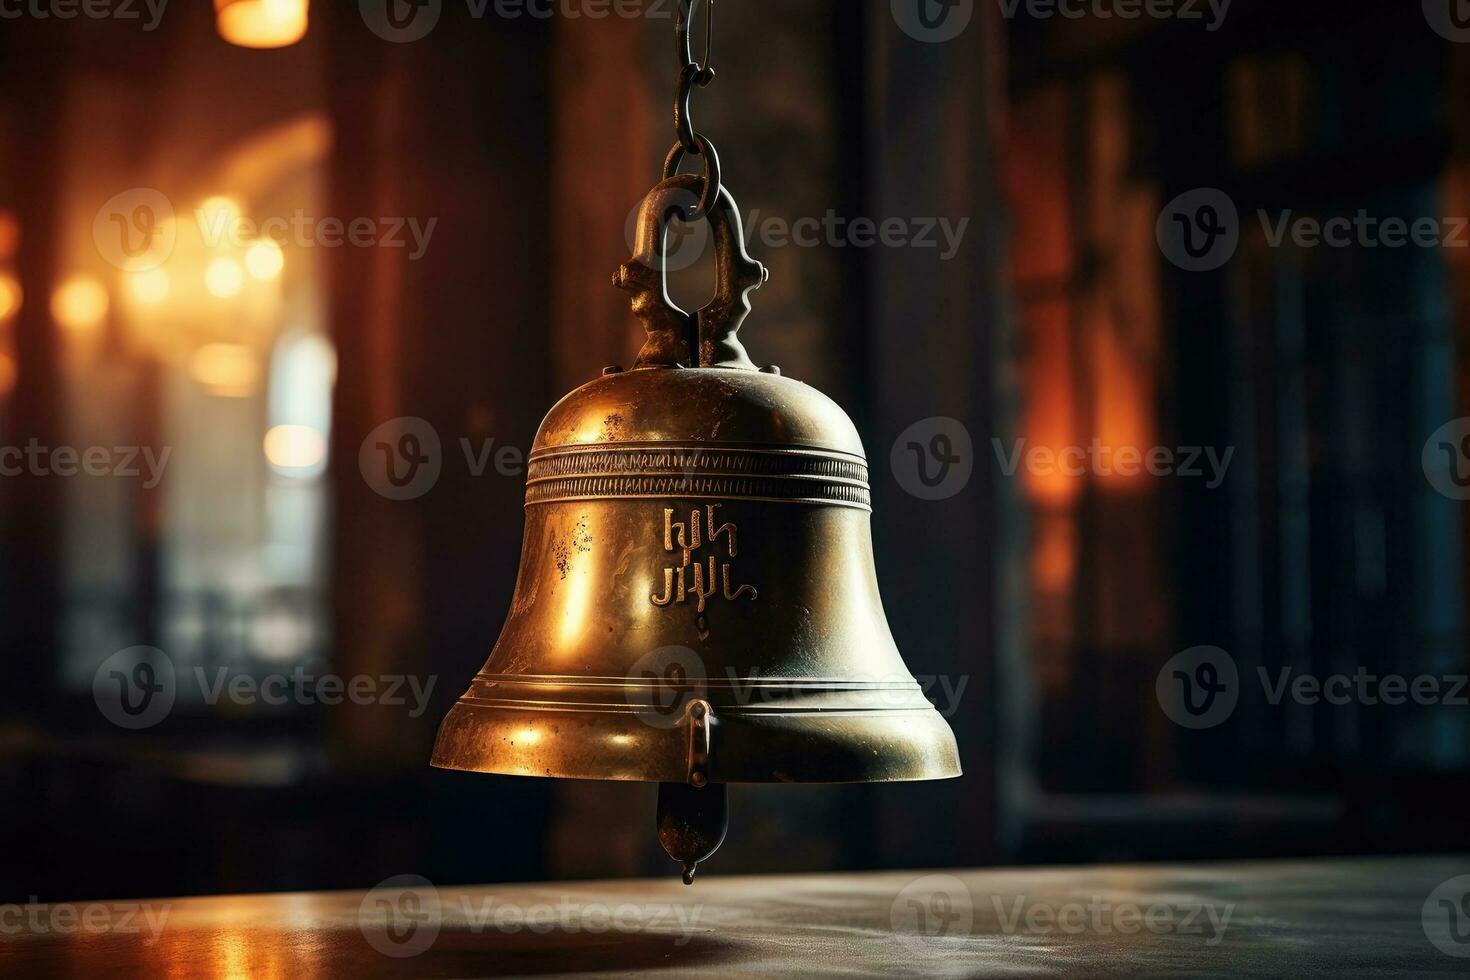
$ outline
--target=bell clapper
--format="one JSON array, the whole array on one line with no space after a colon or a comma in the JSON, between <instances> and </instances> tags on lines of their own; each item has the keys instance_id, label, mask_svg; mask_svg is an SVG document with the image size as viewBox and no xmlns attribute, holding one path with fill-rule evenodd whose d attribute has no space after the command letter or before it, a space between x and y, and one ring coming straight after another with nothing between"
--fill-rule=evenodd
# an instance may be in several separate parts
<instances>
[{"instance_id":1,"label":"bell clapper","mask_svg":"<svg viewBox=\"0 0 1470 980\"><path fill-rule=\"evenodd\" d=\"M683 880L686 885L692 885L699 864L714 854L724 840L728 827L728 807L726 785L722 783L707 784L703 788L679 783L659 783L657 826L660 842L671 858L681 863Z\"/></svg>"}]
</instances>

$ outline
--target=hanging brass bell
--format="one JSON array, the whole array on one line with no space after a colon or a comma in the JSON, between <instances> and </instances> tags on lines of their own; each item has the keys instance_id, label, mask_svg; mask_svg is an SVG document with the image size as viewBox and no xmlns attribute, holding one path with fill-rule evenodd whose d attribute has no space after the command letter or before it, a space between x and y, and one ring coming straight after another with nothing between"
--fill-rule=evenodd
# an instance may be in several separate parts
<instances>
[{"instance_id":1,"label":"hanging brass bell","mask_svg":"<svg viewBox=\"0 0 1470 980\"><path fill-rule=\"evenodd\" d=\"M926 780L961 774L954 735L904 665L884 616L872 556L868 467L858 435L844 411L817 390L752 363L736 335L767 270L747 254L735 201L723 186L705 206L718 257L716 296L694 316L679 310L667 296L663 257L670 218L706 193L706 180L667 174L640 209L635 254L614 276L649 334L632 370L611 370L565 397L544 419L530 454L521 567L508 619L489 660L442 723L432 761L437 767L527 776L660 782L659 837L691 882L695 866L718 846L726 828L724 784Z\"/></svg>"}]
</instances>

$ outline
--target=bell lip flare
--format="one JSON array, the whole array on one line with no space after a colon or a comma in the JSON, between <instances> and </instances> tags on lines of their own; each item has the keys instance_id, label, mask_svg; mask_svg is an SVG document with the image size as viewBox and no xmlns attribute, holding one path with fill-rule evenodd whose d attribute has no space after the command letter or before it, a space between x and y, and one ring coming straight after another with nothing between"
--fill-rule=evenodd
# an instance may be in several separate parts
<instances>
[{"instance_id":1,"label":"bell lip flare","mask_svg":"<svg viewBox=\"0 0 1470 980\"><path fill-rule=\"evenodd\" d=\"M963 775L954 736L945 719L925 700L923 706L847 710L795 706L804 700L841 697L822 685L803 698L794 689L792 706L715 707L706 779L710 783L838 783L937 780ZM529 707L477 702L471 694L454 706L441 726L431 764L437 768L521 776L647 782L687 782L691 776L688 720L657 704L657 695L650 689L647 706L605 704L592 711L585 704ZM901 692L857 692L858 698L896 700ZM912 695L924 701L915 683Z\"/></svg>"}]
</instances>

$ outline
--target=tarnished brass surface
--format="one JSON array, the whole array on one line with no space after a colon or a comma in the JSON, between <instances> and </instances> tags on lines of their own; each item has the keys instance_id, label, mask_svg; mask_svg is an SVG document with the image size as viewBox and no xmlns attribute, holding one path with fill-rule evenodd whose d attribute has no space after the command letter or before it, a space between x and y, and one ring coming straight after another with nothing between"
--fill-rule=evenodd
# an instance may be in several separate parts
<instances>
[{"instance_id":1,"label":"tarnished brass surface","mask_svg":"<svg viewBox=\"0 0 1470 980\"><path fill-rule=\"evenodd\" d=\"M707 778L716 782L903 780L958 775L954 738L907 671L886 624L872 562L866 465L852 424L829 399L799 381L748 371L652 367L601 378L571 394L548 415L531 456L521 570L510 615L488 663L443 725L433 762L438 766L528 775L685 782L690 774L685 706L697 696L709 700L716 718Z\"/></svg>"},{"instance_id":2,"label":"tarnished brass surface","mask_svg":"<svg viewBox=\"0 0 1470 980\"><path fill-rule=\"evenodd\" d=\"M953 735L908 671L887 628L873 564L868 469L859 437L846 414L820 391L752 364L736 335L766 269L746 254L734 201L723 187L709 216L719 261L716 298L698 314L685 314L667 298L660 259L668 213L704 191L699 177L665 179L645 200L634 255L616 277L650 336L633 371L613 370L566 396L544 420L530 455L524 545L512 608L490 659L442 725L432 761L436 766L507 774L683 783L880 781L945 778L961 773Z\"/></svg>"}]
</instances>

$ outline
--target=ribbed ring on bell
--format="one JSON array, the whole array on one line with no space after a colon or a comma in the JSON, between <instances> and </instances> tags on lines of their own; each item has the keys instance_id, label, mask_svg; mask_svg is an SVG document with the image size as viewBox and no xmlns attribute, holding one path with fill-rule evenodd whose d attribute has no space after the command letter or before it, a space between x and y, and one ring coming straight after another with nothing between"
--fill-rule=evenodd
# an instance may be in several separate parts
<instances>
[{"instance_id":1,"label":"ribbed ring on bell","mask_svg":"<svg viewBox=\"0 0 1470 980\"><path fill-rule=\"evenodd\" d=\"M847 506L871 510L867 463L860 457L825 450L758 447L653 444L546 449L533 454L528 467L527 505L581 499L673 497L736 499Z\"/></svg>"}]
</instances>

